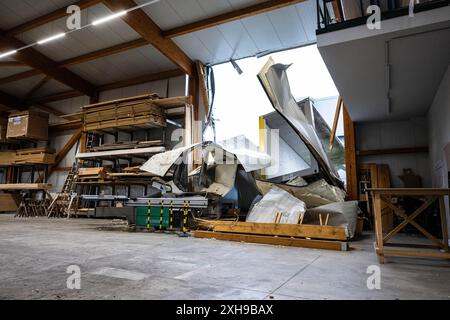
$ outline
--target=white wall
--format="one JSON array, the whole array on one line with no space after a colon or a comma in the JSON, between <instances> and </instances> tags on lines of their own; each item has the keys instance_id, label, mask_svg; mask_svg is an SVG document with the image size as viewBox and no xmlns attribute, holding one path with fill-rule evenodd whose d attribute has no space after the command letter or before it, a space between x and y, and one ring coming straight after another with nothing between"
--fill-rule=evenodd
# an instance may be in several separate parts
<instances>
[{"instance_id":1,"label":"white wall","mask_svg":"<svg viewBox=\"0 0 450 320\"><path fill-rule=\"evenodd\" d=\"M414 118L409 120L388 122L360 123L356 123L356 138L357 150L363 150L361 151L400 148L419 147L428 146L428 124L426 118ZM388 164L390 168L392 187L402 187L403 185L398 176L402 175L403 169L410 168L417 174L422 177L423 186L431 186L429 166L429 155L425 153L417 153L413 154L400 154L369 156L359 157L360 163L367 163Z\"/></svg>"},{"instance_id":2,"label":"white wall","mask_svg":"<svg viewBox=\"0 0 450 320\"><path fill-rule=\"evenodd\" d=\"M450 65L449 65L434 99L428 114L429 127L430 155L430 162L432 182L432 186L435 187L448 188L448 173L450 169L445 156L444 149L449 142L450 144ZM450 222L449 207L449 203L447 198L446 202L447 212L447 221Z\"/></svg>"},{"instance_id":3,"label":"white wall","mask_svg":"<svg viewBox=\"0 0 450 320\"><path fill-rule=\"evenodd\" d=\"M112 100L140 95L148 93L155 93L163 97L170 96L168 97L182 96L186 95L186 78L183 76L174 78L146 83L134 86L118 89L102 92L100 95L100 102L105 101ZM67 114L79 112L81 107L89 104L89 98L85 96L60 101L49 104L50 106ZM75 131L66 131L50 137L50 146L60 151ZM48 182L53 185L51 191L56 192L61 190L68 172L54 172ZM72 149L59 165L60 168L71 167L75 159L76 150L74 145ZM54 115L50 115L50 123L60 123L64 121Z\"/></svg>"}]
</instances>

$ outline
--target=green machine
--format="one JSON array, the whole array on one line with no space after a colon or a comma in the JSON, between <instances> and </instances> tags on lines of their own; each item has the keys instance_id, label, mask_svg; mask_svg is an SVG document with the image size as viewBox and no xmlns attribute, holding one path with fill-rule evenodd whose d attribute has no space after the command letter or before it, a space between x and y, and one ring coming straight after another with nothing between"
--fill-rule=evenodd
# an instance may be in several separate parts
<instances>
[{"instance_id":1,"label":"green machine","mask_svg":"<svg viewBox=\"0 0 450 320\"><path fill-rule=\"evenodd\" d=\"M153 206L149 207L135 207L136 221L136 226L144 227L148 227L148 222L149 210L150 208L150 226L158 229L162 228L163 229L170 229L173 225L171 226L170 208L166 207L160 207Z\"/></svg>"}]
</instances>

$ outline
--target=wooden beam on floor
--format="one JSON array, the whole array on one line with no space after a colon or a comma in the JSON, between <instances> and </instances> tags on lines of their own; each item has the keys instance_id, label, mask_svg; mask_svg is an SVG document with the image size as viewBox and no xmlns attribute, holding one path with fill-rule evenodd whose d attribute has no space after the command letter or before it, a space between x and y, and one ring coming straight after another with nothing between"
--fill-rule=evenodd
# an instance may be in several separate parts
<instances>
[{"instance_id":1,"label":"wooden beam on floor","mask_svg":"<svg viewBox=\"0 0 450 320\"><path fill-rule=\"evenodd\" d=\"M204 231L193 231L193 236L197 238L201 238L241 242L262 244L282 246L288 246L318 249L341 251L348 251L348 243L346 242L325 240L316 240L282 237L266 236L252 235L233 233L227 233Z\"/></svg>"},{"instance_id":2,"label":"wooden beam on floor","mask_svg":"<svg viewBox=\"0 0 450 320\"><path fill-rule=\"evenodd\" d=\"M170 39L166 38L162 35L162 31L159 27L141 8L128 13L127 15L120 17L124 21L139 34L143 38L157 49L176 65L185 73L189 75L194 75L194 62ZM137 6L135 2L131 0L103 0L103 2L108 8L114 12L117 12Z\"/></svg>"},{"instance_id":3,"label":"wooden beam on floor","mask_svg":"<svg viewBox=\"0 0 450 320\"><path fill-rule=\"evenodd\" d=\"M26 32L36 28L43 25L50 23L64 17L68 15L67 13L67 9L68 5L47 14L39 17L8 30L4 33L9 36L15 36ZM83 9L93 6L101 2L101 0L82 0L75 2L71 5L75 5Z\"/></svg>"},{"instance_id":4,"label":"wooden beam on floor","mask_svg":"<svg viewBox=\"0 0 450 320\"><path fill-rule=\"evenodd\" d=\"M272 11L278 9L300 3L306 0L270 0L264 2L223 14L208 18L163 32L164 37L173 38L205 29L217 26L226 23Z\"/></svg>"},{"instance_id":5,"label":"wooden beam on floor","mask_svg":"<svg viewBox=\"0 0 450 320\"><path fill-rule=\"evenodd\" d=\"M95 87L91 84L74 73L66 69L59 68L57 63L33 48L27 48L16 53L14 57L16 60L24 63L33 68L41 71L41 72L66 85L89 96L93 95L95 92ZM3 31L0 31L0 51L5 51L23 47L26 45L17 39L5 35Z\"/></svg>"},{"instance_id":6,"label":"wooden beam on floor","mask_svg":"<svg viewBox=\"0 0 450 320\"><path fill-rule=\"evenodd\" d=\"M334 240L339 240L346 241L348 238L346 228L342 227L311 225L263 223L237 222L220 221L215 223L212 230L218 232L224 232L252 234L259 235L284 236L306 238Z\"/></svg>"},{"instance_id":7,"label":"wooden beam on floor","mask_svg":"<svg viewBox=\"0 0 450 320\"><path fill-rule=\"evenodd\" d=\"M352 200L358 200L358 176L357 178L358 171L357 165L356 146L356 134L354 124L350 117L344 103L343 114L344 125L345 147L346 171L347 193L348 197Z\"/></svg>"},{"instance_id":8,"label":"wooden beam on floor","mask_svg":"<svg viewBox=\"0 0 450 320\"><path fill-rule=\"evenodd\" d=\"M361 150L357 152L358 156L366 156L381 155L402 154L423 153L427 153L429 152L429 148L428 146L424 146L422 147L398 148L387 149L367 150Z\"/></svg>"}]
</instances>

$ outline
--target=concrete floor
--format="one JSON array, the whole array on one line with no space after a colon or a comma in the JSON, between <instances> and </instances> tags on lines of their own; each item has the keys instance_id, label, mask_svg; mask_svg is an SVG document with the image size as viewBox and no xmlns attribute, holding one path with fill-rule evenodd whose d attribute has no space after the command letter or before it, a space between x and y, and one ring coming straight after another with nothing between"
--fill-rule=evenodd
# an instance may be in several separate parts
<instances>
[{"instance_id":1,"label":"concrete floor","mask_svg":"<svg viewBox=\"0 0 450 320\"><path fill-rule=\"evenodd\" d=\"M78 219L79 220L15 219L10 215L0 215L0 299L450 299L450 261L443 261L401 258L389 258L388 264L381 266L381 290L367 290L367 266L378 265L373 249L372 235L366 235L365 239L352 243L353 251L341 252L227 242L190 238L180 238L174 235L162 234L129 233L118 230L111 231L109 227L115 225L113 221ZM70 290L66 288L67 268L71 265L78 265L81 269L81 290Z\"/></svg>"}]
</instances>

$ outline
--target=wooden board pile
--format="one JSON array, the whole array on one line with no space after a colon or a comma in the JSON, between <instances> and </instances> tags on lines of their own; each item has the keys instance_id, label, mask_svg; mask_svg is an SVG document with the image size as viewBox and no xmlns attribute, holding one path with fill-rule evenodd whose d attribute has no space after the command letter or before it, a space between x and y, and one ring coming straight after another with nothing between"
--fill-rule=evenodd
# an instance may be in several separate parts
<instances>
[{"instance_id":1,"label":"wooden board pile","mask_svg":"<svg viewBox=\"0 0 450 320\"><path fill-rule=\"evenodd\" d=\"M153 141L127 141L110 144L106 144L99 146L93 147L87 150L89 152L98 152L103 151L118 150L133 149L146 148L158 146L164 146L163 141L159 140L155 140Z\"/></svg>"},{"instance_id":2,"label":"wooden board pile","mask_svg":"<svg viewBox=\"0 0 450 320\"><path fill-rule=\"evenodd\" d=\"M55 163L56 153L56 149L42 148L30 148L32 149L9 150L8 151L0 152L0 165L6 166L17 165L32 165L39 164L50 165Z\"/></svg>"},{"instance_id":3,"label":"wooden board pile","mask_svg":"<svg viewBox=\"0 0 450 320\"><path fill-rule=\"evenodd\" d=\"M15 158L15 164L54 164L56 156L56 150L48 148L34 148L32 149L25 149L17 150Z\"/></svg>"},{"instance_id":4,"label":"wooden board pile","mask_svg":"<svg viewBox=\"0 0 450 320\"><path fill-rule=\"evenodd\" d=\"M79 181L84 181L101 180L105 180L107 177L107 172L105 168L103 167L96 167L92 168L83 168L79 169L76 179Z\"/></svg>"},{"instance_id":5,"label":"wooden board pile","mask_svg":"<svg viewBox=\"0 0 450 320\"><path fill-rule=\"evenodd\" d=\"M201 220L199 223L200 230L194 232L194 236L198 238L208 238L222 240L264 244L301 247L342 251L348 250L348 237L346 228L322 225L288 224L264 223L258 223L227 221L213 221Z\"/></svg>"},{"instance_id":6,"label":"wooden board pile","mask_svg":"<svg viewBox=\"0 0 450 320\"><path fill-rule=\"evenodd\" d=\"M129 98L90 105L82 108L82 115L86 131L95 131L111 129L134 129L138 128L145 129L163 127L167 126L165 109L153 102L160 97L153 95L144 95L137 97Z\"/></svg>"}]
</instances>

